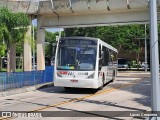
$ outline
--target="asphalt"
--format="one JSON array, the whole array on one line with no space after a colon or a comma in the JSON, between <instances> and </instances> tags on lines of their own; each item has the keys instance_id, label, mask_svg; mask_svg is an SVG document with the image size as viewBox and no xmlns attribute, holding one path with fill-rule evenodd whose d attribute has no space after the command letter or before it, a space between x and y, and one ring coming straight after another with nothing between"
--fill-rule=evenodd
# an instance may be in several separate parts
<instances>
[{"instance_id":1,"label":"asphalt","mask_svg":"<svg viewBox=\"0 0 160 120\"><path fill-rule=\"evenodd\" d=\"M139 72L124 72L120 71L116 79L113 83L106 84L103 90L96 91L88 89L74 89L67 91L63 88L59 87L51 86L41 88L31 91L19 94L14 94L9 96L5 96L0 98L0 111L22 112L35 113L40 112L43 117L33 117L31 118L20 117L11 118L17 120L27 119L42 120L53 120L51 119L60 120L86 120L90 119L95 120L124 120L137 120L146 119L146 116L135 116L137 115L132 113L139 112L136 114L145 113L151 110L151 88L150 73Z\"/></svg>"}]
</instances>

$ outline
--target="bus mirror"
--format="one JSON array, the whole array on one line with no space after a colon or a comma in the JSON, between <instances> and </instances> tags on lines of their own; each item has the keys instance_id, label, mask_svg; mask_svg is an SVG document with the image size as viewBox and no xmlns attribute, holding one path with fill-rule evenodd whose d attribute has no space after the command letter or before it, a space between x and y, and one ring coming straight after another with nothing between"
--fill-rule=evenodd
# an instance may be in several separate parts
<instances>
[{"instance_id":1,"label":"bus mirror","mask_svg":"<svg viewBox=\"0 0 160 120\"><path fill-rule=\"evenodd\" d=\"M56 42L59 41L59 36L56 36Z\"/></svg>"},{"instance_id":2,"label":"bus mirror","mask_svg":"<svg viewBox=\"0 0 160 120\"><path fill-rule=\"evenodd\" d=\"M99 55L99 59L102 59L103 57L104 52L102 51L100 51Z\"/></svg>"}]
</instances>

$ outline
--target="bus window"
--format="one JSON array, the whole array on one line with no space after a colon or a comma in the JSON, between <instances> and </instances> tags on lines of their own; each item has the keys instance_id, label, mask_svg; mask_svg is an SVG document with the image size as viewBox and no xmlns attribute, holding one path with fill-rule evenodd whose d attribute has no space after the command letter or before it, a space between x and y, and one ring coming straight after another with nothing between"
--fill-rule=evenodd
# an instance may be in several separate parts
<instances>
[{"instance_id":1,"label":"bus window","mask_svg":"<svg viewBox=\"0 0 160 120\"><path fill-rule=\"evenodd\" d=\"M109 54L109 50L105 47L103 45L103 50L102 63L103 67L104 66L108 65L109 61L109 57L110 59Z\"/></svg>"},{"instance_id":2,"label":"bus window","mask_svg":"<svg viewBox=\"0 0 160 120\"><path fill-rule=\"evenodd\" d=\"M59 46L57 61L58 61L57 69L65 70L68 69L73 70L71 69L78 70L94 70L95 68L96 63L97 47L91 46L71 46L67 45L69 46Z\"/></svg>"},{"instance_id":3,"label":"bus window","mask_svg":"<svg viewBox=\"0 0 160 120\"><path fill-rule=\"evenodd\" d=\"M114 65L118 65L117 54L116 52L112 52L111 56L112 58L112 62Z\"/></svg>"}]
</instances>

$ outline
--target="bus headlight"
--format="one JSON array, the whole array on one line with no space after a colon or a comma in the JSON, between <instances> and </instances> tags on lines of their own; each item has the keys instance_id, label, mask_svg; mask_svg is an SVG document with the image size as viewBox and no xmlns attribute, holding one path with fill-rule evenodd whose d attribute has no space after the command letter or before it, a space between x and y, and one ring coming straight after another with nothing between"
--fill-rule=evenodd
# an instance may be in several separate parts
<instances>
[{"instance_id":1,"label":"bus headlight","mask_svg":"<svg viewBox=\"0 0 160 120\"><path fill-rule=\"evenodd\" d=\"M57 71L57 76L60 77L62 77L62 75L58 72Z\"/></svg>"},{"instance_id":2,"label":"bus headlight","mask_svg":"<svg viewBox=\"0 0 160 120\"><path fill-rule=\"evenodd\" d=\"M94 73L90 74L87 78L91 79L94 78Z\"/></svg>"}]
</instances>

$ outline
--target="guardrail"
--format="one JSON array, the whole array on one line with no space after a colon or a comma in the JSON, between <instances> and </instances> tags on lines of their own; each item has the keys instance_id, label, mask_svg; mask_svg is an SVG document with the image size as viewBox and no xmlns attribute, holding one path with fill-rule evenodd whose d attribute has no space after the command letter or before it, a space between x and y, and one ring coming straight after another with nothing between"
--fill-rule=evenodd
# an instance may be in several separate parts
<instances>
[{"instance_id":1,"label":"guardrail","mask_svg":"<svg viewBox=\"0 0 160 120\"><path fill-rule=\"evenodd\" d=\"M46 66L46 69L43 71L35 71L21 72L5 73L7 72L0 73L0 91L5 91L10 89L21 88L27 86L31 86L35 85L40 84L51 82L53 82L53 66Z\"/></svg>"}]
</instances>

